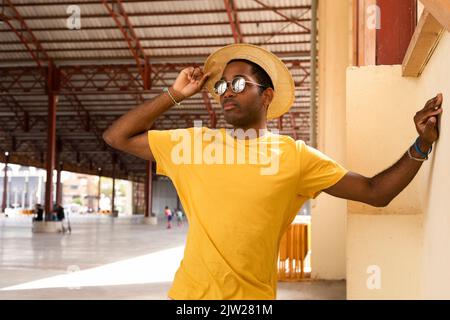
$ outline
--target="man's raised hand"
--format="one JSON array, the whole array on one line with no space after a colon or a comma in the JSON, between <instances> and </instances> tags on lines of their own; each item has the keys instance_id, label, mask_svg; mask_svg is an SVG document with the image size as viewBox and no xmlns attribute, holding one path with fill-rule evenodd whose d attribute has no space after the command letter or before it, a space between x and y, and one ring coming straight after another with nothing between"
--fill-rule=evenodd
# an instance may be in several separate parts
<instances>
[{"instance_id":1,"label":"man's raised hand","mask_svg":"<svg viewBox=\"0 0 450 320\"><path fill-rule=\"evenodd\" d=\"M179 94L183 96L183 98L187 98L197 93L202 89L210 74L211 73L205 73L198 67L189 67L184 69L183 69L177 77L172 87L175 93Z\"/></svg>"},{"instance_id":2,"label":"man's raised hand","mask_svg":"<svg viewBox=\"0 0 450 320\"><path fill-rule=\"evenodd\" d=\"M422 110L418 111L414 117L414 120L417 132L419 133L420 138L423 143L430 146L437 140L439 136L438 124L437 118L442 112L442 106L443 98L442 94L438 94L437 96L429 100L426 104Z\"/></svg>"}]
</instances>

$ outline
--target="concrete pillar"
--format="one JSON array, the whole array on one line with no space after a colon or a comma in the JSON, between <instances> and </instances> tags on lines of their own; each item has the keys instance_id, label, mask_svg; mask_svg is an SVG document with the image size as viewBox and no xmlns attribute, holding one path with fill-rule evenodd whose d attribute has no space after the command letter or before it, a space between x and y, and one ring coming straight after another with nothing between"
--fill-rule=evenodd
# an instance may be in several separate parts
<instances>
[{"instance_id":1,"label":"concrete pillar","mask_svg":"<svg viewBox=\"0 0 450 320\"><path fill-rule=\"evenodd\" d=\"M146 167L145 191L145 208L144 215L147 219L151 214L152 210L152 161L148 161Z\"/></svg>"},{"instance_id":2,"label":"concrete pillar","mask_svg":"<svg viewBox=\"0 0 450 320\"><path fill-rule=\"evenodd\" d=\"M48 108L47 133L47 147L46 170L47 178L45 192L45 220L51 220L51 212L53 208L53 170L55 169L56 143L56 111L58 99L58 81L57 77L58 71L51 63L48 68L47 79Z\"/></svg>"},{"instance_id":3,"label":"concrete pillar","mask_svg":"<svg viewBox=\"0 0 450 320\"><path fill-rule=\"evenodd\" d=\"M101 191L101 173L102 169L100 168L98 168L98 197L97 195L98 201L98 211L100 211L100 207Z\"/></svg>"},{"instance_id":4,"label":"concrete pillar","mask_svg":"<svg viewBox=\"0 0 450 320\"><path fill-rule=\"evenodd\" d=\"M345 167L346 143L346 68L351 65L352 52L351 47L351 15L352 9L351 0L319 0L318 22L320 31L318 35L319 48L318 93L319 93L318 108L317 148L341 164ZM311 245L311 266L312 278L327 279L346 279L346 224L347 202L323 193L316 199L312 200Z\"/></svg>"},{"instance_id":5,"label":"concrete pillar","mask_svg":"<svg viewBox=\"0 0 450 320\"><path fill-rule=\"evenodd\" d=\"M113 158L112 179L112 195L111 208L111 212L112 216L114 216L115 206L115 186L116 168L116 164L117 158L116 154L113 154Z\"/></svg>"},{"instance_id":6,"label":"concrete pillar","mask_svg":"<svg viewBox=\"0 0 450 320\"><path fill-rule=\"evenodd\" d=\"M5 212L6 208L7 200L7 188L8 184L7 182L8 180L7 171L9 159L9 154L7 151L5 154L5 159L4 176L4 180L2 204L2 212Z\"/></svg>"},{"instance_id":7,"label":"concrete pillar","mask_svg":"<svg viewBox=\"0 0 450 320\"><path fill-rule=\"evenodd\" d=\"M140 193L139 182L135 181L137 182L133 182L133 190L136 201L134 210L134 214L137 214L139 210L140 204Z\"/></svg>"}]
</instances>

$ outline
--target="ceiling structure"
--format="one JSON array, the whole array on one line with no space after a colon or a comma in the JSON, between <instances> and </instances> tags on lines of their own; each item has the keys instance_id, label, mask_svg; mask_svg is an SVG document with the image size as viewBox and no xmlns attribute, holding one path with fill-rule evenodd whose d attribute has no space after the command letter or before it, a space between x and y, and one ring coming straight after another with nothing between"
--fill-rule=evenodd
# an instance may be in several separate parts
<instances>
[{"instance_id":1,"label":"ceiling structure","mask_svg":"<svg viewBox=\"0 0 450 320\"><path fill-rule=\"evenodd\" d=\"M291 71L296 85L295 102L289 113L268 123L270 129L277 128L282 133L308 142L310 129L311 0L168 0L154 1L132 0L79 0L75 6L71 0L0 0L0 114L0 151L2 156L7 150L10 154L10 162L43 167L46 159L49 94L57 95L56 125L58 162L66 170L95 174L100 167L103 175L111 175L112 159L117 159L118 171L117 177L139 180L145 176L145 161L110 148L103 141L102 132L118 118L129 110L161 93L163 88L172 84L181 69L194 65L201 66L208 55L216 49L231 43L251 43L265 47L279 56ZM201 92L169 110L156 121L154 129L167 129L191 127L194 120L202 120L204 125L211 127L227 127L221 108L207 92Z\"/></svg>"}]
</instances>

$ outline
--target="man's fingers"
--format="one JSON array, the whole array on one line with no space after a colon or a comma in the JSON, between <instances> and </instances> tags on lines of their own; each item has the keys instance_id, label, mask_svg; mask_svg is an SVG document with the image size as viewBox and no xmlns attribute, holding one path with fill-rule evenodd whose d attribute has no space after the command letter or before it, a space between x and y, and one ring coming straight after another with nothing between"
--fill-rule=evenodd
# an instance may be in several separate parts
<instances>
[{"instance_id":1,"label":"man's fingers","mask_svg":"<svg viewBox=\"0 0 450 320\"><path fill-rule=\"evenodd\" d=\"M433 98L427 101L427 103L426 103L424 108L422 109L426 110L434 106L434 102L436 98L436 97Z\"/></svg>"},{"instance_id":2,"label":"man's fingers","mask_svg":"<svg viewBox=\"0 0 450 320\"><path fill-rule=\"evenodd\" d=\"M183 69L182 73L183 71L187 76L188 80L191 80L191 75L193 71L193 67L190 67Z\"/></svg>"},{"instance_id":3,"label":"man's fingers","mask_svg":"<svg viewBox=\"0 0 450 320\"><path fill-rule=\"evenodd\" d=\"M209 71L208 73L204 74L199 83L200 88L203 87L204 83L206 82L210 75Z\"/></svg>"},{"instance_id":4,"label":"man's fingers","mask_svg":"<svg viewBox=\"0 0 450 320\"><path fill-rule=\"evenodd\" d=\"M430 117L427 122L427 125L433 127L436 122L436 118L434 117Z\"/></svg>"},{"instance_id":5,"label":"man's fingers","mask_svg":"<svg viewBox=\"0 0 450 320\"><path fill-rule=\"evenodd\" d=\"M431 116L435 116L441 114L443 111L443 109L439 107L437 109L433 108L434 109L429 109L423 112L422 119L427 119Z\"/></svg>"},{"instance_id":6,"label":"man's fingers","mask_svg":"<svg viewBox=\"0 0 450 320\"><path fill-rule=\"evenodd\" d=\"M427 102L423 110L431 109L435 109L436 107L440 107L442 104L443 97L442 94L438 94L433 98L427 101Z\"/></svg>"},{"instance_id":7,"label":"man's fingers","mask_svg":"<svg viewBox=\"0 0 450 320\"><path fill-rule=\"evenodd\" d=\"M443 97L444 96L440 93L439 93L436 98L435 105L434 109L438 109L438 108L442 107Z\"/></svg>"},{"instance_id":8,"label":"man's fingers","mask_svg":"<svg viewBox=\"0 0 450 320\"><path fill-rule=\"evenodd\" d=\"M193 78L194 80L198 80L202 75L202 73L200 69L198 68L196 68L193 73Z\"/></svg>"}]
</instances>

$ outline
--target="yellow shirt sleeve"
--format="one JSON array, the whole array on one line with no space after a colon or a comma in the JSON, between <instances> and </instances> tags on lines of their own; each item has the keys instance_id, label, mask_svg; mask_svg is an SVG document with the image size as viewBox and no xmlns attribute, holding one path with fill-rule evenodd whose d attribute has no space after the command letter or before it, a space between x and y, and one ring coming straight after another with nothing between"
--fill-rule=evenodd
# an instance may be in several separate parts
<instances>
[{"instance_id":1,"label":"yellow shirt sleeve","mask_svg":"<svg viewBox=\"0 0 450 320\"><path fill-rule=\"evenodd\" d=\"M156 173L160 175L164 175L172 178L176 177L177 172L180 166L176 163L178 159L174 159L173 151L175 146L178 144L181 136L190 136L189 129L175 129L171 130L148 130L148 141L150 149L156 162Z\"/></svg>"},{"instance_id":2,"label":"yellow shirt sleeve","mask_svg":"<svg viewBox=\"0 0 450 320\"><path fill-rule=\"evenodd\" d=\"M328 188L336 183L349 171L335 161L318 150L307 145L301 139L296 142L300 168L297 192L299 195L314 199L320 194L322 190Z\"/></svg>"}]
</instances>

